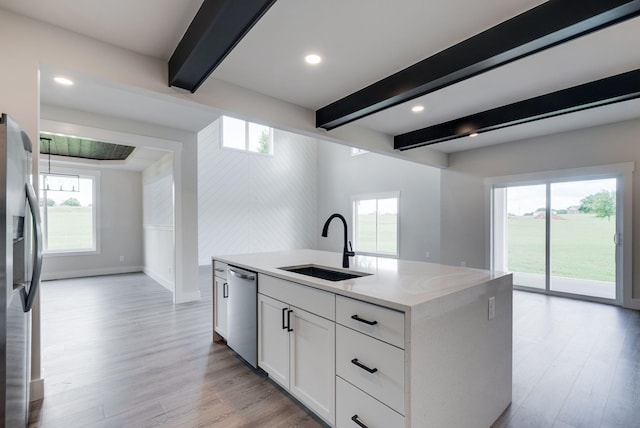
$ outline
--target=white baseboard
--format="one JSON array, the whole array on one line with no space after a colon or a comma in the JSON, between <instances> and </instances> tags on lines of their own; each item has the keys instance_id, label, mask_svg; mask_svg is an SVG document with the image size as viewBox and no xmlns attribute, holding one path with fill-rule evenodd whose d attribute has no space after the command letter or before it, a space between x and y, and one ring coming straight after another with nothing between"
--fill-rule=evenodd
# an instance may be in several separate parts
<instances>
[{"instance_id":1,"label":"white baseboard","mask_svg":"<svg viewBox=\"0 0 640 428\"><path fill-rule=\"evenodd\" d=\"M44 378L33 380L30 381L30 400L31 402L40 400L44 398Z\"/></svg>"},{"instance_id":2,"label":"white baseboard","mask_svg":"<svg viewBox=\"0 0 640 428\"><path fill-rule=\"evenodd\" d=\"M181 293L179 296L177 295L174 296L174 300L175 304L185 303L187 302L200 300L201 299L201 295L200 290L186 293Z\"/></svg>"},{"instance_id":3,"label":"white baseboard","mask_svg":"<svg viewBox=\"0 0 640 428\"><path fill-rule=\"evenodd\" d=\"M173 293L175 292L175 283L170 280L148 269L143 269L143 272L152 279L160 284L164 287L166 288Z\"/></svg>"},{"instance_id":4,"label":"white baseboard","mask_svg":"<svg viewBox=\"0 0 640 428\"><path fill-rule=\"evenodd\" d=\"M47 272L43 271L42 276L43 281L49 280L73 278L108 275L139 272L143 271L143 266L126 266L124 267L116 267L70 271L52 272Z\"/></svg>"},{"instance_id":5,"label":"white baseboard","mask_svg":"<svg viewBox=\"0 0 640 428\"><path fill-rule=\"evenodd\" d=\"M640 310L640 299L630 299L630 301L625 303L624 307L629 309Z\"/></svg>"}]
</instances>

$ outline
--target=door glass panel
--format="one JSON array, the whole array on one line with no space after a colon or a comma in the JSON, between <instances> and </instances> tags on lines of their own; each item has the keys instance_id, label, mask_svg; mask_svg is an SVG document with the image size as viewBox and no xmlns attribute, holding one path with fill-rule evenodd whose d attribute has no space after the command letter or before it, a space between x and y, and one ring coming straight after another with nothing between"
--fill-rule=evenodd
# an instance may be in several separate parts
<instances>
[{"instance_id":1,"label":"door glass panel","mask_svg":"<svg viewBox=\"0 0 640 428\"><path fill-rule=\"evenodd\" d=\"M513 281L515 285L545 289L546 231L545 221L546 211L546 184L537 185L510 187L506 189L506 233L505 240L507 248L505 270L513 272Z\"/></svg>"},{"instance_id":2,"label":"door glass panel","mask_svg":"<svg viewBox=\"0 0 640 428\"><path fill-rule=\"evenodd\" d=\"M616 179L587 180L555 183L551 183L550 270L550 290L615 300L616 294L615 280L616 270L616 247L614 241L616 230Z\"/></svg>"}]
</instances>

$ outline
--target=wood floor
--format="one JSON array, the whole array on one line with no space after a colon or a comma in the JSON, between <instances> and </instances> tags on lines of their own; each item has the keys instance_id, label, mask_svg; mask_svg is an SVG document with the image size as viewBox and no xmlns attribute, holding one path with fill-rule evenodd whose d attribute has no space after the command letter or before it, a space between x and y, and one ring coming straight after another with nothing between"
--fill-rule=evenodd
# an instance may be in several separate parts
<instances>
[{"instance_id":1,"label":"wood floor","mask_svg":"<svg viewBox=\"0 0 640 428\"><path fill-rule=\"evenodd\" d=\"M42 304L43 366L45 381L45 400L31 405L30 427L212 427L322 427L320 423L265 376L258 375L223 344L212 344L211 295L211 271L204 268L199 276L203 297L202 301L174 306L169 292L143 274L122 275L44 282L42 288Z\"/></svg>"},{"instance_id":2,"label":"wood floor","mask_svg":"<svg viewBox=\"0 0 640 428\"><path fill-rule=\"evenodd\" d=\"M200 283L204 298L198 302L174 306L169 292L142 274L123 275L45 282L42 288L43 367L45 378L45 400L32 404L30 427L324 427L321 423L278 387L245 365L224 345L212 343L210 269L201 269ZM640 313L608 306L522 292L514 292L514 370L513 403L496 423L494 428L577 428L584 427L621 428L640 427Z\"/></svg>"},{"instance_id":3,"label":"wood floor","mask_svg":"<svg viewBox=\"0 0 640 428\"><path fill-rule=\"evenodd\" d=\"M513 389L512 405L493 426L497 428L537 428L542 427L565 428L640 428L640 312L600 304L547 296L520 291L514 292Z\"/></svg>"}]
</instances>

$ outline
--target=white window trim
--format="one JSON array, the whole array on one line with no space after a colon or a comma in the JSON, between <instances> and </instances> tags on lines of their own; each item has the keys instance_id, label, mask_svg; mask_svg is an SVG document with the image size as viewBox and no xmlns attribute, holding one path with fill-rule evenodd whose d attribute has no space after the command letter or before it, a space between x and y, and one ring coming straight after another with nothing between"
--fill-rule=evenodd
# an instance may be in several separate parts
<instances>
[{"instance_id":1,"label":"white window trim","mask_svg":"<svg viewBox=\"0 0 640 428\"><path fill-rule=\"evenodd\" d=\"M101 253L100 214L100 185L101 171L96 170L65 168L56 166L52 173L57 173L77 175L81 178L91 178L93 185L93 200L92 205L93 225L93 239L95 247L91 249L82 250L78 249L68 250L43 250L43 257L62 257L86 255L97 255ZM41 162L40 169L40 174L48 173L48 164L46 168Z\"/></svg>"},{"instance_id":2,"label":"white window trim","mask_svg":"<svg viewBox=\"0 0 640 428\"><path fill-rule=\"evenodd\" d=\"M400 191L394 191L392 192L375 193L365 194L359 194L351 196L352 216L353 229L352 236L352 241L357 244L357 229L358 225L356 217L356 202L360 200L387 199L396 198L398 210L396 238L396 247L397 251L395 254L380 252L371 252L355 250L356 254L370 256L398 259L400 255L401 208Z\"/></svg>"},{"instance_id":3,"label":"white window trim","mask_svg":"<svg viewBox=\"0 0 640 428\"><path fill-rule=\"evenodd\" d=\"M268 126L269 130L270 146L271 150L270 153L264 153L253 151L249 149L249 125L252 124L263 126L267 126L258 123L236 118L229 116L229 118L243 121L245 125L244 149L229 147L224 145L224 116L221 116L219 123L219 132L220 148L223 150L227 150L242 153L248 153L253 155L266 156L270 157L274 156L275 151L274 136L274 128Z\"/></svg>"},{"instance_id":4,"label":"white window trim","mask_svg":"<svg viewBox=\"0 0 640 428\"><path fill-rule=\"evenodd\" d=\"M351 157L358 156L370 153L369 151L356 147L351 147Z\"/></svg>"},{"instance_id":5,"label":"white window trim","mask_svg":"<svg viewBox=\"0 0 640 428\"><path fill-rule=\"evenodd\" d=\"M575 181L612 177L619 177L622 191L619 187L616 193L618 210L616 214L622 237L622 249L623 253L618 267L619 272L618 276L619 280L616 303L629 308L640 309L640 299L633 299L632 294L633 289L632 274L633 261L632 256L632 249L633 235L632 231L633 175L635 168L635 162L620 163L533 173L493 177L484 179L485 185L486 198L489 202L486 213L487 223L487 253L489 257L489 266L493 269L495 249L493 241L494 229L494 209L493 189L517 185L524 185L545 184L550 181L560 181L564 179L577 180ZM595 301L603 303L613 303L611 300L586 297L580 299ZM549 292L549 294L566 295L562 293Z\"/></svg>"}]
</instances>

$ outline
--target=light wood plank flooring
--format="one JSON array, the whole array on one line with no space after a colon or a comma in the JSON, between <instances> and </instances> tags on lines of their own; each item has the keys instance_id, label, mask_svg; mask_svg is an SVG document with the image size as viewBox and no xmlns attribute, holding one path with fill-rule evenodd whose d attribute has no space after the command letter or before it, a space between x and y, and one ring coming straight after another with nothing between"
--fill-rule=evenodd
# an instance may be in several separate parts
<instances>
[{"instance_id":1,"label":"light wood plank flooring","mask_svg":"<svg viewBox=\"0 0 640 428\"><path fill-rule=\"evenodd\" d=\"M211 273L209 269L201 269L200 284L204 297L201 301L173 306L169 291L142 274L121 275L45 282L42 287L42 303L43 367L45 379L45 400L32 404L30 427L261 427L319 427L323 426L294 400L262 375L257 374L224 345L212 343L211 297Z\"/></svg>"},{"instance_id":2,"label":"light wood plank flooring","mask_svg":"<svg viewBox=\"0 0 640 428\"><path fill-rule=\"evenodd\" d=\"M169 292L143 274L121 275L45 282L42 287L43 361L45 380L45 400L32 404L30 427L321 427L325 426L264 376L255 373L222 344L211 344L211 269L201 269L200 283L204 298L198 302L174 306ZM495 428L521 428L640 427L640 313L607 306L522 292L514 292L514 372L513 403L496 423Z\"/></svg>"}]
</instances>

